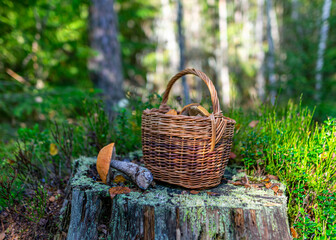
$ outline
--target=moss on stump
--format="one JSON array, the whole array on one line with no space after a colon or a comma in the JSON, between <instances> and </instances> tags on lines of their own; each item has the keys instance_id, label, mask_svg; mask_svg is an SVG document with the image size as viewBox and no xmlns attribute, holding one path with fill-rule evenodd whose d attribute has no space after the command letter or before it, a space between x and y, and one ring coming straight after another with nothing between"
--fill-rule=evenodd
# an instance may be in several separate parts
<instances>
[{"instance_id":1,"label":"moss on stump","mask_svg":"<svg viewBox=\"0 0 336 240\"><path fill-rule=\"evenodd\" d=\"M83 157L76 160L74 164L74 172L68 187L68 194L62 208L61 229L57 239L151 239L264 239L291 239L287 215L287 199L285 194L276 197L271 189L247 189L242 186L235 186L231 184L222 184L215 188L201 191L197 194L192 194L187 190L167 185L159 185L144 192L132 192L128 194L118 195L111 201L107 190L111 187L95 181L87 175L90 170L95 164L96 159ZM280 185L280 189L285 190L284 185Z\"/></svg>"}]
</instances>

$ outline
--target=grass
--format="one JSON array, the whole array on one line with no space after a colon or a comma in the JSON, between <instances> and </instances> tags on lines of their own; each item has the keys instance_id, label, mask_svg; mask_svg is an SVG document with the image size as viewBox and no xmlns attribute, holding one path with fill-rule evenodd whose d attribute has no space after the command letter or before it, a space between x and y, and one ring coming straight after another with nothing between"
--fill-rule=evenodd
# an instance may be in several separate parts
<instances>
[{"instance_id":1,"label":"grass","mask_svg":"<svg viewBox=\"0 0 336 240\"><path fill-rule=\"evenodd\" d=\"M288 186L288 213L291 224L298 233L302 239L319 239L336 238L336 221L335 217L336 205L336 152L336 119L330 119L321 123L314 123L313 114L309 109L289 102L286 108L279 111L274 108L266 107L259 112L246 118L244 114L233 112L233 116L238 122L233 150L241 159L251 174L257 174L262 168L265 172L279 176L280 180ZM251 124L251 120L258 121L255 127Z\"/></svg>"}]
</instances>

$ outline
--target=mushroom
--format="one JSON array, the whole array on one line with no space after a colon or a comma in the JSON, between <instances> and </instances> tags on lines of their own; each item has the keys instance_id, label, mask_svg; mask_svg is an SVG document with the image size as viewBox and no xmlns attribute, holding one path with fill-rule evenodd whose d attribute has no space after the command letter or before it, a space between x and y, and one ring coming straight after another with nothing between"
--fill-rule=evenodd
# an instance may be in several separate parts
<instances>
[{"instance_id":1,"label":"mushroom","mask_svg":"<svg viewBox=\"0 0 336 240\"><path fill-rule=\"evenodd\" d=\"M96 165L98 173L105 184L109 181L110 176L110 167L114 168L123 173L133 181L139 188L144 190L148 188L151 183L152 183L153 179L152 173L146 168L138 165L134 163L115 160L115 145L116 144L112 143L102 148L98 154L97 161Z\"/></svg>"}]
</instances>

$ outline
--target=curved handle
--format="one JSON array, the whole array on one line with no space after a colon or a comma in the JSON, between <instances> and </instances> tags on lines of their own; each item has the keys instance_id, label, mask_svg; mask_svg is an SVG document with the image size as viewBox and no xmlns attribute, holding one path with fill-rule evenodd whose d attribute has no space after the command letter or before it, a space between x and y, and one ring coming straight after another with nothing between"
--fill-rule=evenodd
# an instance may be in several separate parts
<instances>
[{"instance_id":1,"label":"curved handle","mask_svg":"<svg viewBox=\"0 0 336 240\"><path fill-rule=\"evenodd\" d=\"M172 77L168 84L165 92L164 93L162 101L160 106L161 106L167 103L170 91L175 82L181 77L187 74L192 74L197 76L203 80L207 86L210 92L213 108L213 112L214 114L222 112L221 111L218 97L217 92L211 80L201 71L192 68L188 68L184 70L183 70Z\"/></svg>"}]
</instances>

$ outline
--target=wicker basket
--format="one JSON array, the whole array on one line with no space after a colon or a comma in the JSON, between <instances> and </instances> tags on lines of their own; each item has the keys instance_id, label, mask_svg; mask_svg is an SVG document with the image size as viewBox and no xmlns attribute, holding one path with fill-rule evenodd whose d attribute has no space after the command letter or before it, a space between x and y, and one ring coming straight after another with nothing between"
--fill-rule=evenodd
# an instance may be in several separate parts
<instances>
[{"instance_id":1,"label":"wicker basket","mask_svg":"<svg viewBox=\"0 0 336 240\"><path fill-rule=\"evenodd\" d=\"M234 130L235 121L222 115L216 90L212 82L203 72L193 69L185 69L173 77L168 84L159 109L147 109L143 111L142 120L142 145L144 162L147 168L152 172L154 179L176 185L191 189L207 188L216 186L220 183L229 158ZM201 78L206 84L210 91L213 108L213 112L209 117L176 115L164 114L171 109L166 105L171 88L178 79L187 74L193 74Z\"/></svg>"}]
</instances>

